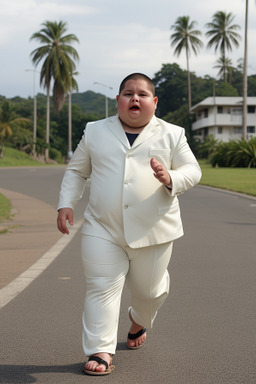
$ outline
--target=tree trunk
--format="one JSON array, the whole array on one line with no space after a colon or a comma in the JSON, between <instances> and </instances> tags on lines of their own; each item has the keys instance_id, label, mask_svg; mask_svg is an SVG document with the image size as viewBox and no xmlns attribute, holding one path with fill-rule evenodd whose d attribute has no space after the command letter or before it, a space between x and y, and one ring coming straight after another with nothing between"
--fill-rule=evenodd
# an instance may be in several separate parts
<instances>
[{"instance_id":1,"label":"tree trunk","mask_svg":"<svg viewBox=\"0 0 256 384\"><path fill-rule=\"evenodd\" d=\"M2 137L1 144L0 158L1 160L4 156L4 152L5 142L4 137L3 139Z\"/></svg>"},{"instance_id":2,"label":"tree trunk","mask_svg":"<svg viewBox=\"0 0 256 384\"><path fill-rule=\"evenodd\" d=\"M187 67L188 83L188 100L189 112L190 114L191 105L192 107L191 102L191 84L190 77L189 62L188 49L186 49L186 55L187 63Z\"/></svg>"},{"instance_id":3,"label":"tree trunk","mask_svg":"<svg viewBox=\"0 0 256 384\"><path fill-rule=\"evenodd\" d=\"M69 94L69 110L68 133L68 159L70 160L72 156L72 104L71 99L72 95L72 91L70 91Z\"/></svg>"},{"instance_id":4,"label":"tree trunk","mask_svg":"<svg viewBox=\"0 0 256 384\"><path fill-rule=\"evenodd\" d=\"M46 142L45 157L45 161L48 162L49 160L49 141L50 123L50 86L47 86L47 106L46 123Z\"/></svg>"},{"instance_id":5,"label":"tree trunk","mask_svg":"<svg viewBox=\"0 0 256 384\"><path fill-rule=\"evenodd\" d=\"M246 0L245 20L245 30L244 49L244 58L243 77L243 139L247 141L247 43L248 23L248 0Z\"/></svg>"}]
</instances>

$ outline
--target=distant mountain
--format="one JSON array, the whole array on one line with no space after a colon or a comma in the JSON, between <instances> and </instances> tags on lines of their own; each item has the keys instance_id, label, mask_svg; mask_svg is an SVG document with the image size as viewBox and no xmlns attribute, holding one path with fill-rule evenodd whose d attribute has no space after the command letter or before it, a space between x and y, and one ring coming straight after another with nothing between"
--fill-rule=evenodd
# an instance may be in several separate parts
<instances>
[{"instance_id":1,"label":"distant mountain","mask_svg":"<svg viewBox=\"0 0 256 384\"><path fill-rule=\"evenodd\" d=\"M100 93L96 93L92 91L85 91L87 92L79 93L73 93L72 96L72 104L76 104L80 107L83 112L87 114L92 113L97 116L105 116L105 109L106 97ZM116 114L116 101L117 100L108 98L108 112L109 116Z\"/></svg>"},{"instance_id":2,"label":"distant mountain","mask_svg":"<svg viewBox=\"0 0 256 384\"><path fill-rule=\"evenodd\" d=\"M81 93L72 93L72 104L75 104L79 106L84 114L92 114L97 117L105 117L105 108L106 100L105 96L99 93L96 93L92 91L88 91ZM117 113L116 106L116 100L108 98L108 114L109 116L113 115ZM8 99L15 104L20 103L25 103L32 100L31 98L26 99L18 96ZM37 93L37 100L39 106L39 102L44 105L46 104L46 95L42 93ZM8 98L0 95L0 103ZM68 101L68 96L66 99L66 104ZM51 107L52 105L52 97L51 100Z\"/></svg>"}]
</instances>

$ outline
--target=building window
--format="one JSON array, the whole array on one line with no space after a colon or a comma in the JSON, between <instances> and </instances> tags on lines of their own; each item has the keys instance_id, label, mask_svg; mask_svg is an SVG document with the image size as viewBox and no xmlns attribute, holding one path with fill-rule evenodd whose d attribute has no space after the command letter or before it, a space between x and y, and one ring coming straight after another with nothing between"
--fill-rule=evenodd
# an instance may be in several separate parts
<instances>
[{"instance_id":1,"label":"building window","mask_svg":"<svg viewBox=\"0 0 256 384\"><path fill-rule=\"evenodd\" d=\"M231 114L234 115L242 115L242 108L231 108Z\"/></svg>"},{"instance_id":2,"label":"building window","mask_svg":"<svg viewBox=\"0 0 256 384\"><path fill-rule=\"evenodd\" d=\"M255 126L247 126L247 133L252 133L250 134L255 133Z\"/></svg>"},{"instance_id":3,"label":"building window","mask_svg":"<svg viewBox=\"0 0 256 384\"><path fill-rule=\"evenodd\" d=\"M247 109L248 113L255 113L255 106L248 106Z\"/></svg>"},{"instance_id":4,"label":"building window","mask_svg":"<svg viewBox=\"0 0 256 384\"><path fill-rule=\"evenodd\" d=\"M223 112L223 107L219 106L217 108L217 112L218 114L222 114Z\"/></svg>"},{"instance_id":5,"label":"building window","mask_svg":"<svg viewBox=\"0 0 256 384\"><path fill-rule=\"evenodd\" d=\"M223 128L222 127L218 127L218 134L222 134L223 132Z\"/></svg>"},{"instance_id":6,"label":"building window","mask_svg":"<svg viewBox=\"0 0 256 384\"><path fill-rule=\"evenodd\" d=\"M242 134L243 132L242 127L234 127L233 129L233 133L236 134Z\"/></svg>"}]
</instances>

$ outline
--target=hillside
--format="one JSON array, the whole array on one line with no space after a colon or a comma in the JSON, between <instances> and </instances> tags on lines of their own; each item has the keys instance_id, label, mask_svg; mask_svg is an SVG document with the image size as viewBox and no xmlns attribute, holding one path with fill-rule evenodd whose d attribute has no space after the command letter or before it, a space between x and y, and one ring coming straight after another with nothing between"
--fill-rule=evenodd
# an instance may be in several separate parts
<instances>
[{"instance_id":1,"label":"hillside","mask_svg":"<svg viewBox=\"0 0 256 384\"><path fill-rule=\"evenodd\" d=\"M92 91L88 91L81 93L72 93L72 104L75 104L81 108L82 113L87 114L92 114L97 117L100 118L105 116L105 96L99 93L96 93ZM17 104L22 104L23 112L25 107L31 104L32 99L30 98L27 99L17 96L9 99L12 103ZM108 98L108 105L109 115L116 114L116 100ZM37 93L37 103L39 110L41 104L44 108L46 104L46 95L41 93ZM0 103L5 100L6 100L5 96L0 95ZM51 105L53 104L52 97L51 99ZM68 98L66 98L66 103L68 103Z\"/></svg>"},{"instance_id":2,"label":"hillside","mask_svg":"<svg viewBox=\"0 0 256 384\"><path fill-rule=\"evenodd\" d=\"M81 109L83 113L91 113L97 115L103 115L104 117L105 111L105 96L99 93L96 93L92 91L85 91L87 92L79 93L74 93L72 96L72 103L77 104ZM116 103L115 99L112 99L108 98L108 101L109 115L112 115L116 113Z\"/></svg>"}]
</instances>

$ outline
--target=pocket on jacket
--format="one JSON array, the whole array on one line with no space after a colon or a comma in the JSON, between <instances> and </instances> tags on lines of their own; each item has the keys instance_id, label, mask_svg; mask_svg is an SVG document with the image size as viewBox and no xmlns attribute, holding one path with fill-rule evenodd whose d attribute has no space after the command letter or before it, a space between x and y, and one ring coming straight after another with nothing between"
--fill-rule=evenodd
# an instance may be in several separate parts
<instances>
[{"instance_id":1,"label":"pocket on jacket","mask_svg":"<svg viewBox=\"0 0 256 384\"><path fill-rule=\"evenodd\" d=\"M150 156L163 155L168 155L170 154L170 150L168 149L150 149Z\"/></svg>"},{"instance_id":2,"label":"pocket on jacket","mask_svg":"<svg viewBox=\"0 0 256 384\"><path fill-rule=\"evenodd\" d=\"M149 150L150 158L154 158L153 157L160 162L165 165L168 170L170 166L170 149L164 148L166 149L153 149L153 148Z\"/></svg>"}]
</instances>

